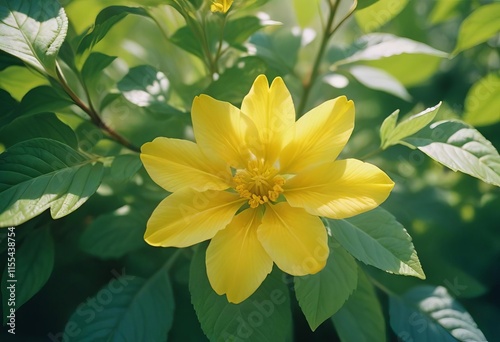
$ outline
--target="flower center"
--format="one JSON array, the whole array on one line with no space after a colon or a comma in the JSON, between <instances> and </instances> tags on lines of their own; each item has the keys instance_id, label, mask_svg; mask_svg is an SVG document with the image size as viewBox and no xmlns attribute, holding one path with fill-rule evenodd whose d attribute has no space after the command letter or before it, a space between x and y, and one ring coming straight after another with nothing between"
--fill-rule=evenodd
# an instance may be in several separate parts
<instances>
[{"instance_id":1,"label":"flower center","mask_svg":"<svg viewBox=\"0 0 500 342\"><path fill-rule=\"evenodd\" d=\"M276 201L283 190L282 186L285 184L285 180L282 176L278 175L278 171L272 167L265 166L256 161L250 161L246 169L238 169L233 179L236 185L235 189L239 193L242 198L247 198L251 208L255 208L262 204L271 201Z\"/></svg>"}]
</instances>

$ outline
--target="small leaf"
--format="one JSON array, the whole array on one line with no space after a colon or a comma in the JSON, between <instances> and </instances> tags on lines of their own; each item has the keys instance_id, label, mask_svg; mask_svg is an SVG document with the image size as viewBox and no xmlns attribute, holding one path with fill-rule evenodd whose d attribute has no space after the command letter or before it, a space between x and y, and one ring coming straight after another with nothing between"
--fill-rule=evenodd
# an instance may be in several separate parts
<instances>
[{"instance_id":1,"label":"small leaf","mask_svg":"<svg viewBox=\"0 0 500 342\"><path fill-rule=\"evenodd\" d=\"M32 89L24 96L19 107L16 111L22 115L38 114L37 113L58 111L67 107L73 104L72 100L65 94L49 86L44 85Z\"/></svg>"},{"instance_id":2,"label":"small leaf","mask_svg":"<svg viewBox=\"0 0 500 342\"><path fill-rule=\"evenodd\" d=\"M144 16L148 16L147 12L144 8L121 6L111 6L104 9L97 15L93 29L82 39L77 49L77 53L80 55L86 51L93 48L93 46L103 39L110 29L129 14L132 14Z\"/></svg>"},{"instance_id":3,"label":"small leaf","mask_svg":"<svg viewBox=\"0 0 500 342\"><path fill-rule=\"evenodd\" d=\"M42 138L36 138L16 144L0 155L0 226L16 226L40 214L50 207L52 218L56 219L67 215L78 208L97 190L103 175L103 168L102 164L93 160L62 143L54 140Z\"/></svg>"},{"instance_id":4,"label":"small leaf","mask_svg":"<svg viewBox=\"0 0 500 342\"><path fill-rule=\"evenodd\" d=\"M414 54L435 56L442 57L448 57L447 53L440 51L420 42L386 33L372 33L361 37L353 44L354 48L348 57L337 62L332 66L335 66L362 61L378 60L384 58L405 54Z\"/></svg>"},{"instance_id":5,"label":"small leaf","mask_svg":"<svg viewBox=\"0 0 500 342\"><path fill-rule=\"evenodd\" d=\"M410 237L406 230L390 213L379 207L370 211L348 219L338 220L328 219L329 224L334 240L339 242L352 256L366 264L371 265L390 273L413 276L423 279L426 279Z\"/></svg>"},{"instance_id":6,"label":"small leaf","mask_svg":"<svg viewBox=\"0 0 500 342\"><path fill-rule=\"evenodd\" d=\"M455 16L459 14L458 7L462 6L467 3L460 1L438 0L434 2L434 4L429 20L433 25L438 24L450 19Z\"/></svg>"},{"instance_id":7,"label":"small leaf","mask_svg":"<svg viewBox=\"0 0 500 342\"><path fill-rule=\"evenodd\" d=\"M0 0L0 17L2 20L0 23L0 49L9 53L19 58L39 71L55 77L55 64L57 54L65 38L68 26L67 18L65 12L57 0L34 0L30 1L12 0Z\"/></svg>"},{"instance_id":8,"label":"small leaf","mask_svg":"<svg viewBox=\"0 0 500 342\"><path fill-rule=\"evenodd\" d=\"M412 289L401 297L389 296L389 310L391 327L401 340L405 341L409 338L416 342L439 341L464 341L486 342L486 338L478 328L473 319L463 307L448 294L445 287L420 286Z\"/></svg>"},{"instance_id":9,"label":"small leaf","mask_svg":"<svg viewBox=\"0 0 500 342\"><path fill-rule=\"evenodd\" d=\"M142 65L130 69L128 73L123 79L118 82L117 87L128 101L140 107L145 107L158 114L179 113L176 109L167 104L168 94L170 83L165 74L148 65Z\"/></svg>"},{"instance_id":10,"label":"small leaf","mask_svg":"<svg viewBox=\"0 0 500 342\"><path fill-rule=\"evenodd\" d=\"M500 16L500 3L493 3L481 6L469 15L462 23L459 31L457 44L452 54L455 55L463 51L486 41L495 35L500 31L500 22L498 19Z\"/></svg>"},{"instance_id":11,"label":"small leaf","mask_svg":"<svg viewBox=\"0 0 500 342\"><path fill-rule=\"evenodd\" d=\"M116 57L107 55L99 52L92 52L86 60L82 68L82 72L81 72L84 83L88 86L94 84L95 80L100 77L100 73L116 59Z\"/></svg>"},{"instance_id":12,"label":"small leaf","mask_svg":"<svg viewBox=\"0 0 500 342\"><path fill-rule=\"evenodd\" d=\"M228 22L224 30L224 40L232 46L240 47L250 36L259 30L267 26L275 25L279 23L268 20L261 19L255 16L248 16L235 19ZM311 4L307 4L312 8Z\"/></svg>"},{"instance_id":13,"label":"small leaf","mask_svg":"<svg viewBox=\"0 0 500 342\"><path fill-rule=\"evenodd\" d=\"M297 19L298 24L303 28L310 26L312 21L319 15L319 6L320 2L317 0L309 1L293 0L293 6L295 15Z\"/></svg>"},{"instance_id":14,"label":"small leaf","mask_svg":"<svg viewBox=\"0 0 500 342\"><path fill-rule=\"evenodd\" d=\"M192 297L192 301L203 330L209 339L214 341L225 340L234 341L240 339L247 341L269 341L267 342L290 340L292 322L288 289L279 271L275 270L269 275L256 292L240 304L233 304L228 302L225 296L218 296L211 287L206 274L205 259L206 244L198 247L191 262L189 285Z\"/></svg>"},{"instance_id":15,"label":"small leaf","mask_svg":"<svg viewBox=\"0 0 500 342\"><path fill-rule=\"evenodd\" d=\"M381 145L386 141L389 134L395 129L399 114L400 110L398 109L392 113L385 119L384 120L380 128L380 136L382 143Z\"/></svg>"},{"instance_id":16,"label":"small leaf","mask_svg":"<svg viewBox=\"0 0 500 342\"><path fill-rule=\"evenodd\" d=\"M357 264L353 257L342 248L329 241L330 253L325 268L316 274L302 277L294 277L296 296L300 306L310 326L313 331L322 323L329 318L342 307L356 287L357 283Z\"/></svg>"},{"instance_id":17,"label":"small leaf","mask_svg":"<svg viewBox=\"0 0 500 342\"><path fill-rule=\"evenodd\" d=\"M111 165L110 173L110 177L115 181L124 181L128 180L137 173L137 171L142 167L142 163L138 155L134 154L123 154L115 157Z\"/></svg>"},{"instance_id":18,"label":"small leaf","mask_svg":"<svg viewBox=\"0 0 500 342\"><path fill-rule=\"evenodd\" d=\"M339 311L332 317L333 324L342 342L384 342L387 340L386 335L385 321L380 302L372 285L363 271L358 271L358 284L356 289Z\"/></svg>"},{"instance_id":19,"label":"small leaf","mask_svg":"<svg viewBox=\"0 0 500 342\"><path fill-rule=\"evenodd\" d=\"M500 121L500 75L497 73L490 73L478 81L472 86L467 95L465 101L464 120L470 124L476 126L482 126L494 124Z\"/></svg>"},{"instance_id":20,"label":"small leaf","mask_svg":"<svg viewBox=\"0 0 500 342\"><path fill-rule=\"evenodd\" d=\"M434 119L441 105L441 101L440 103L433 107L428 108L420 113L415 114L411 116L407 119L401 122L390 131L386 132L385 136L381 136L381 146L383 150L390 146L398 143L405 138L410 136L416 133L422 129L430 123ZM395 118L397 119L397 113ZM384 127L385 129L390 127Z\"/></svg>"},{"instance_id":21,"label":"small leaf","mask_svg":"<svg viewBox=\"0 0 500 342\"><path fill-rule=\"evenodd\" d=\"M500 186L500 156L494 146L475 129L463 122L458 120L444 120L432 124L419 132L415 135L404 139L405 142L419 149L433 159L455 171L460 171L480 179L485 182L493 185Z\"/></svg>"},{"instance_id":22,"label":"small leaf","mask_svg":"<svg viewBox=\"0 0 500 342\"><path fill-rule=\"evenodd\" d=\"M399 14L406 6L410 0L379 0L379 1L361 10L355 12L355 17L358 24L364 32L371 32L376 30L391 20Z\"/></svg>"},{"instance_id":23,"label":"small leaf","mask_svg":"<svg viewBox=\"0 0 500 342\"><path fill-rule=\"evenodd\" d=\"M46 226L33 230L30 234L26 236L19 248L16 249L14 265L15 271L13 279L9 277L8 267L5 267L2 278L2 298L9 298L9 291L7 287L13 284L15 287L15 309L18 309L38 292L45 284L50 277L53 268L54 260L54 244L48 224ZM6 300L4 300L4 312L10 312ZM17 242L18 238L14 237L12 239ZM7 319L4 315L4 325Z\"/></svg>"},{"instance_id":24,"label":"small leaf","mask_svg":"<svg viewBox=\"0 0 500 342\"><path fill-rule=\"evenodd\" d=\"M356 9L360 10L364 8L368 7L374 4L380 0L358 0L358 4L356 8Z\"/></svg>"},{"instance_id":25,"label":"small leaf","mask_svg":"<svg viewBox=\"0 0 500 342\"><path fill-rule=\"evenodd\" d=\"M105 259L119 258L136 249L146 246L143 237L148 217L136 209L126 205L111 213L102 215L93 221L84 231L80 238L80 246L82 250L92 255Z\"/></svg>"},{"instance_id":26,"label":"small leaf","mask_svg":"<svg viewBox=\"0 0 500 342\"><path fill-rule=\"evenodd\" d=\"M369 88L386 92L407 101L411 101L411 96L403 85L395 78L386 72L380 69L362 65L357 65L349 68L349 71L360 83Z\"/></svg>"},{"instance_id":27,"label":"small leaf","mask_svg":"<svg viewBox=\"0 0 500 342\"><path fill-rule=\"evenodd\" d=\"M167 270L164 266L148 280L124 274L117 278L114 278L92 298L88 299L85 303L79 306L66 324L64 336L69 337L68 341L166 341L168 333L172 325L174 309L174 298ZM115 269L114 274L119 274Z\"/></svg>"},{"instance_id":28,"label":"small leaf","mask_svg":"<svg viewBox=\"0 0 500 342\"><path fill-rule=\"evenodd\" d=\"M77 141L75 133L73 132L71 128L59 120L55 114L51 113L41 113L27 116L21 116L14 120L9 124L1 128L0 129L0 142L4 144L7 147L12 146L19 142L36 138L44 138L56 140L66 144L73 148L77 148Z\"/></svg>"}]
</instances>

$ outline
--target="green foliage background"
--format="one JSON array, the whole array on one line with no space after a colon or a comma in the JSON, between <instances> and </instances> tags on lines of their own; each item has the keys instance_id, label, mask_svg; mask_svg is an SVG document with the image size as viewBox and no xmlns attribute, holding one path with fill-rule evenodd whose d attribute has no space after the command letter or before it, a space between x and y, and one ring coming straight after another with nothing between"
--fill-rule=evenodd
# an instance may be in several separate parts
<instances>
[{"instance_id":1,"label":"green foliage background","mask_svg":"<svg viewBox=\"0 0 500 342\"><path fill-rule=\"evenodd\" d=\"M499 1L397 0L360 0L352 14L356 1L235 0L228 16L209 12L210 1L194 0L76 0L56 1L0 0L0 197L0 249L2 276L2 319L9 313L7 285L8 227L16 226L16 336L9 334L5 324L0 333L0 340L39 341L180 341L227 340L231 336L254 341L397 341L474 341L499 339L500 305L500 190L500 134L500 21ZM348 220L324 220L333 237L330 247L335 258L319 276L291 279L275 269L257 292L241 305L232 305L212 291L204 272L204 245L182 250L149 247L143 239L146 222L155 206L168 194L151 181L140 161L137 148L158 136L192 139L189 113L193 97L201 93L239 105L257 75L264 73L270 78L283 77L293 97L299 116L324 101L344 94L356 104L356 128L342 156L367 160L387 172L397 185L384 207ZM23 35L7 21L14 12L25 16ZM254 328L250 317L265 317ZM337 28L323 35L325 28ZM337 16L328 15L334 7ZM225 43L219 47L221 34Z\"/></svg>"}]
</instances>

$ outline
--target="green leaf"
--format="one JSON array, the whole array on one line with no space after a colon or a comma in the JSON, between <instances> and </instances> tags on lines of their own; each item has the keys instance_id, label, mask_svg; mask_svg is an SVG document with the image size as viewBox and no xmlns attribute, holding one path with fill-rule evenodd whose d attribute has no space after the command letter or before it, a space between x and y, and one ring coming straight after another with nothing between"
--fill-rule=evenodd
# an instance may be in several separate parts
<instances>
[{"instance_id":1,"label":"green leaf","mask_svg":"<svg viewBox=\"0 0 500 342\"><path fill-rule=\"evenodd\" d=\"M104 9L97 15L93 29L82 39L77 49L77 54L82 55L86 51L93 48L95 44L102 40L111 28L129 14L132 14L144 16L148 16L147 12L144 8L121 6L111 6Z\"/></svg>"},{"instance_id":2,"label":"green leaf","mask_svg":"<svg viewBox=\"0 0 500 342\"><path fill-rule=\"evenodd\" d=\"M328 219L331 231L335 241L337 241L353 256L366 264L374 266L389 273L413 276L423 279L426 279L410 237L406 230L390 213L379 207L370 211L348 219L338 220Z\"/></svg>"},{"instance_id":3,"label":"green leaf","mask_svg":"<svg viewBox=\"0 0 500 342\"><path fill-rule=\"evenodd\" d=\"M23 97L17 111L21 115L26 115L47 112L58 111L67 107L73 104L72 100L64 93L57 90L50 86L43 85L32 89Z\"/></svg>"},{"instance_id":4,"label":"green leaf","mask_svg":"<svg viewBox=\"0 0 500 342\"><path fill-rule=\"evenodd\" d=\"M24 66L24 63L18 58L1 50L0 51L0 71L4 70L10 66Z\"/></svg>"},{"instance_id":5,"label":"green leaf","mask_svg":"<svg viewBox=\"0 0 500 342\"><path fill-rule=\"evenodd\" d=\"M136 249L146 246L143 237L148 217L135 208L126 205L111 213L102 215L98 217L86 228L80 238L80 246L82 250L92 255L105 259L114 259L119 258Z\"/></svg>"},{"instance_id":6,"label":"green leaf","mask_svg":"<svg viewBox=\"0 0 500 342\"><path fill-rule=\"evenodd\" d=\"M229 21L224 29L224 40L232 46L240 47L250 36L259 30L267 26L280 24L274 21L262 19L255 16L246 16Z\"/></svg>"},{"instance_id":7,"label":"green leaf","mask_svg":"<svg viewBox=\"0 0 500 342\"><path fill-rule=\"evenodd\" d=\"M257 57L248 56L239 59L235 66L228 69L222 74L220 75L219 79L211 83L209 87L203 92L217 99L234 103L240 103L248 91L256 77L266 71L266 63Z\"/></svg>"},{"instance_id":8,"label":"green leaf","mask_svg":"<svg viewBox=\"0 0 500 342\"><path fill-rule=\"evenodd\" d=\"M447 53L440 51L420 42L386 33L371 33L363 36L353 44L354 48L350 53L348 57L336 62L333 66L335 66L362 61L371 61L406 54L427 55L441 57L448 57Z\"/></svg>"},{"instance_id":9,"label":"green leaf","mask_svg":"<svg viewBox=\"0 0 500 342\"><path fill-rule=\"evenodd\" d=\"M275 269L266 279L256 292L243 302L237 305L228 302L225 296L218 296L211 287L206 274L205 259L206 244L198 247L191 262L189 285L192 297L192 301L203 330L209 339L213 341L221 341L242 339L246 341L270 341L268 342L290 340L292 322L288 289L279 271Z\"/></svg>"},{"instance_id":10,"label":"green leaf","mask_svg":"<svg viewBox=\"0 0 500 342\"><path fill-rule=\"evenodd\" d=\"M401 142L405 138L415 134L429 124L435 117L441 105L441 101L440 103L421 112L411 116L394 127L391 121L396 121L399 111L393 113L387 118L384 121L381 128L381 148L385 149L390 146ZM388 129L392 126L392 131ZM387 124L384 123L388 120Z\"/></svg>"},{"instance_id":11,"label":"green leaf","mask_svg":"<svg viewBox=\"0 0 500 342\"><path fill-rule=\"evenodd\" d=\"M3 127L9 123L17 117L14 112L18 105L18 102L6 91L0 88L0 103L2 103L2 111L0 111L0 127ZM2 141L2 138L0 138L0 141Z\"/></svg>"},{"instance_id":12,"label":"green leaf","mask_svg":"<svg viewBox=\"0 0 500 342\"><path fill-rule=\"evenodd\" d=\"M130 69L128 73L123 79L118 82L117 86L127 100L135 105L149 109L153 112L161 115L170 114L176 114L181 113L167 103L168 94L170 83L165 74L148 65L141 65Z\"/></svg>"},{"instance_id":13,"label":"green leaf","mask_svg":"<svg viewBox=\"0 0 500 342\"><path fill-rule=\"evenodd\" d=\"M10 278L7 267L5 267L2 278L2 295L4 312L9 312L8 303L6 299L9 298L10 291L7 287L14 283L15 289L15 309L17 310L38 292L45 284L50 277L53 268L54 260L54 243L50 232L49 225L34 230L24 239L20 247L16 246L14 266L15 270L14 277ZM11 237L12 241L18 242L17 237ZM4 325L7 320L7 315L4 315Z\"/></svg>"},{"instance_id":14,"label":"green leaf","mask_svg":"<svg viewBox=\"0 0 500 342\"><path fill-rule=\"evenodd\" d=\"M310 26L312 22L319 14L320 2L317 0L309 1L293 0L293 6L295 15L297 19L298 24L303 28Z\"/></svg>"},{"instance_id":15,"label":"green leaf","mask_svg":"<svg viewBox=\"0 0 500 342\"><path fill-rule=\"evenodd\" d=\"M476 342L486 341L485 337L467 311L456 301L450 296L445 287L420 286L412 289L400 297L389 296L389 305L390 323L392 328L401 340L405 341L409 338L416 342L441 341L478 341Z\"/></svg>"},{"instance_id":16,"label":"green leaf","mask_svg":"<svg viewBox=\"0 0 500 342\"><path fill-rule=\"evenodd\" d=\"M295 291L298 302L313 332L322 323L329 318L342 307L357 286L358 277L357 264L353 257L337 244L329 241L330 253L325 268L316 274L302 277L294 277Z\"/></svg>"},{"instance_id":17,"label":"green leaf","mask_svg":"<svg viewBox=\"0 0 500 342\"><path fill-rule=\"evenodd\" d=\"M362 65L357 65L349 68L349 71L360 83L369 88L386 92L407 101L411 101L411 96L403 85L398 80L388 73L380 69Z\"/></svg>"},{"instance_id":18,"label":"green leaf","mask_svg":"<svg viewBox=\"0 0 500 342\"><path fill-rule=\"evenodd\" d=\"M184 50L196 56L201 59L204 59L204 53L202 49L202 44L193 32L190 27L186 25L180 28L170 37L170 41Z\"/></svg>"},{"instance_id":19,"label":"green leaf","mask_svg":"<svg viewBox=\"0 0 500 342\"><path fill-rule=\"evenodd\" d=\"M167 268L163 267L148 280L130 275L122 274L119 278L114 278L92 298L88 299L85 303L79 306L67 322L64 333L64 340L75 342L82 341L166 341L168 333L172 325L174 309L174 299ZM119 275L119 271L113 270L113 274Z\"/></svg>"},{"instance_id":20,"label":"green leaf","mask_svg":"<svg viewBox=\"0 0 500 342\"><path fill-rule=\"evenodd\" d=\"M100 77L100 73L116 59L116 57L107 55L99 52L92 52L86 60L82 68L82 78L84 82L87 86L94 84L95 80Z\"/></svg>"},{"instance_id":21,"label":"green leaf","mask_svg":"<svg viewBox=\"0 0 500 342\"><path fill-rule=\"evenodd\" d=\"M452 54L455 55L463 51L486 41L495 35L500 31L500 22L498 19L500 16L500 3L497 2L481 6L469 15L462 23L459 31L457 44Z\"/></svg>"},{"instance_id":22,"label":"green leaf","mask_svg":"<svg viewBox=\"0 0 500 342\"><path fill-rule=\"evenodd\" d=\"M379 1L361 10L355 12L355 17L358 24L364 32L371 32L376 30L385 24L390 21L395 17L405 8L409 1L407 0L379 0Z\"/></svg>"},{"instance_id":23,"label":"green leaf","mask_svg":"<svg viewBox=\"0 0 500 342\"><path fill-rule=\"evenodd\" d=\"M35 68L40 72L55 76L55 65L57 53L65 38L68 26L66 14L57 0L34 0L30 1L22 0L0 0L0 17L2 20L0 23L0 49L9 53L19 58L24 62Z\"/></svg>"},{"instance_id":24,"label":"green leaf","mask_svg":"<svg viewBox=\"0 0 500 342\"><path fill-rule=\"evenodd\" d=\"M392 113L385 119L384 120L380 128L380 133L381 141L384 142L387 140L387 136L395 129L397 120L400 112L399 108Z\"/></svg>"},{"instance_id":25,"label":"green leaf","mask_svg":"<svg viewBox=\"0 0 500 342\"><path fill-rule=\"evenodd\" d=\"M462 121L456 120L444 120L432 124L419 132L415 135L404 139L405 142L419 149L433 159L442 164L455 171L460 171L482 180L487 183L500 186L500 156L494 146L475 129Z\"/></svg>"},{"instance_id":26,"label":"green leaf","mask_svg":"<svg viewBox=\"0 0 500 342\"><path fill-rule=\"evenodd\" d=\"M111 165L110 172L110 176L113 180L118 181L124 181L128 180L135 175L142 165L139 155L135 154L123 154L115 157Z\"/></svg>"},{"instance_id":27,"label":"green leaf","mask_svg":"<svg viewBox=\"0 0 500 342\"><path fill-rule=\"evenodd\" d=\"M380 303L372 284L361 269L358 273L358 284L356 289L339 311L332 317L333 324L342 342L383 342L387 341L386 334L385 322Z\"/></svg>"},{"instance_id":28,"label":"green leaf","mask_svg":"<svg viewBox=\"0 0 500 342\"><path fill-rule=\"evenodd\" d=\"M68 145L73 148L77 147L76 135L71 128L59 120L55 114L51 113L41 113L33 115L19 117L0 129L0 142L4 144L7 147L12 146L19 142L36 138L45 138L59 141Z\"/></svg>"},{"instance_id":29,"label":"green leaf","mask_svg":"<svg viewBox=\"0 0 500 342\"><path fill-rule=\"evenodd\" d=\"M364 8L368 7L374 4L380 0L358 0L358 4L356 8L356 9L360 10Z\"/></svg>"},{"instance_id":30,"label":"green leaf","mask_svg":"<svg viewBox=\"0 0 500 342\"><path fill-rule=\"evenodd\" d=\"M455 16L459 14L458 7L463 6L467 2L462 1L438 0L436 0L429 18L430 23L434 24L438 24L450 19Z\"/></svg>"},{"instance_id":31,"label":"green leaf","mask_svg":"<svg viewBox=\"0 0 500 342\"><path fill-rule=\"evenodd\" d=\"M52 218L56 219L67 215L78 208L97 190L103 175L103 164L90 159L85 155L58 141L42 138L37 138L16 144L0 155L0 226L16 226L40 214L50 207Z\"/></svg>"},{"instance_id":32,"label":"green leaf","mask_svg":"<svg viewBox=\"0 0 500 342\"><path fill-rule=\"evenodd\" d=\"M497 73L490 73L478 81L472 86L467 95L465 101L464 120L470 124L476 126L482 126L494 124L500 121L500 75Z\"/></svg>"}]
</instances>

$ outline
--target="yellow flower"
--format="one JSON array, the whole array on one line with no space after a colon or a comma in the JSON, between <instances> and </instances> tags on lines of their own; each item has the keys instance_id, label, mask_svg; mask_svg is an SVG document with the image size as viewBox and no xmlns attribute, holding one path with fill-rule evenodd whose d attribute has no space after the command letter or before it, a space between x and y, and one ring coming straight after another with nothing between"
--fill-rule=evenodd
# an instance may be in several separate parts
<instances>
[{"instance_id":1,"label":"yellow flower","mask_svg":"<svg viewBox=\"0 0 500 342\"><path fill-rule=\"evenodd\" d=\"M318 273L325 265L328 257L327 232L319 216L340 219L356 215L375 208L387 198L394 184L386 174L375 166L355 159L335 160L348 140L354 126L354 104L343 96L330 100L312 109L295 123L295 111L291 96L282 79L277 77L269 88L266 76L260 75L255 81L249 93L243 100L241 110L228 103L203 95L195 98L192 107L192 120L196 142L160 137L142 146L141 158L148 173L156 183L172 193L158 205L147 224L145 239L150 245L161 246L187 247L212 238L206 253L207 274L212 287L219 295L226 294L229 302L238 303L246 299L256 290L271 271L274 263L284 272L297 276Z\"/></svg>"},{"instance_id":2,"label":"yellow flower","mask_svg":"<svg viewBox=\"0 0 500 342\"><path fill-rule=\"evenodd\" d=\"M233 2L233 0L214 0L216 1L212 1L211 7L211 11L214 12L216 12L227 13Z\"/></svg>"}]
</instances>

